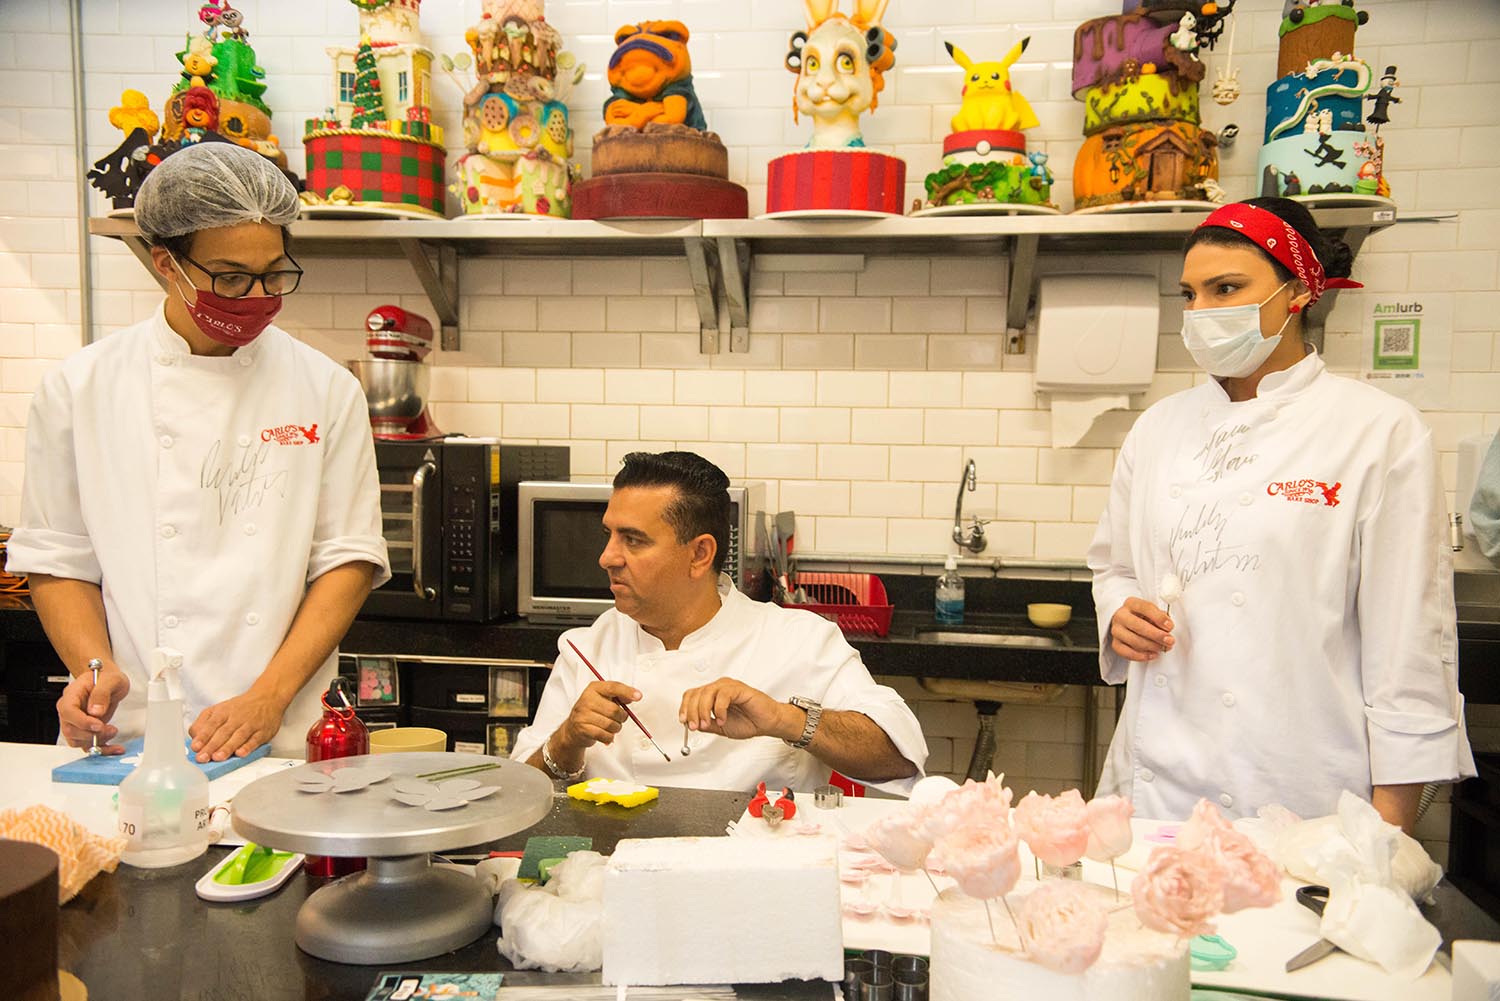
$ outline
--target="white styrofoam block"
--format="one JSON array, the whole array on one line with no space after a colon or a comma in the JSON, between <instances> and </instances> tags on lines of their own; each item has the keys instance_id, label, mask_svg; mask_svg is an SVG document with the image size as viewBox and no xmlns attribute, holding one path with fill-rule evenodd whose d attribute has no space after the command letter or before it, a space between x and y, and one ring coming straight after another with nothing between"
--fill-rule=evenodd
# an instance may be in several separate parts
<instances>
[{"instance_id":1,"label":"white styrofoam block","mask_svg":"<svg viewBox=\"0 0 1500 1001\"><path fill-rule=\"evenodd\" d=\"M1452 943L1452 1001L1500 1001L1500 942L1472 940L1459 940Z\"/></svg>"},{"instance_id":2,"label":"white styrofoam block","mask_svg":"<svg viewBox=\"0 0 1500 1001\"><path fill-rule=\"evenodd\" d=\"M730 983L768 983L792 979L840 981L842 974L842 939L836 841L827 836L774 839L721 838L668 838L619 841L605 874L602 982L637 986Z\"/></svg>"}]
</instances>

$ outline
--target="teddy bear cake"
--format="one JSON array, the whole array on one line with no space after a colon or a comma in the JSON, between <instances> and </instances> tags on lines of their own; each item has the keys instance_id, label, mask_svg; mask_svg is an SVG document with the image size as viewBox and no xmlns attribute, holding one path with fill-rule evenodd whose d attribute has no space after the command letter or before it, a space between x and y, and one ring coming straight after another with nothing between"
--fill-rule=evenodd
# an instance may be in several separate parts
<instances>
[{"instance_id":1,"label":"teddy bear cake","mask_svg":"<svg viewBox=\"0 0 1500 1001\"><path fill-rule=\"evenodd\" d=\"M581 171L572 162L575 141L566 100L573 86L581 79L585 68L562 48L562 36L545 18L545 0L483 0L481 20L464 35L470 52L442 62L445 70L474 68L473 82L459 81L464 90L464 153L455 166L456 182L451 186L466 214L484 216L570 218L572 211L572 188Z\"/></svg>"},{"instance_id":2,"label":"teddy bear cake","mask_svg":"<svg viewBox=\"0 0 1500 1001\"><path fill-rule=\"evenodd\" d=\"M131 211L138 186L156 163L182 147L201 142L231 142L256 151L277 165L300 190L303 181L287 170L287 159L271 129L271 110L264 101L266 72L259 64L241 13L226 0L210 0L198 10L204 32L187 34L183 50L175 54L183 69L158 118L145 94L130 88L123 92L120 105L110 110L109 121L126 134L121 145L95 163L86 178L109 197L114 211Z\"/></svg>"},{"instance_id":3,"label":"teddy bear cake","mask_svg":"<svg viewBox=\"0 0 1500 1001\"><path fill-rule=\"evenodd\" d=\"M445 216L445 155L442 129L431 122L431 76L433 53L421 44L419 21L421 0L350 0L359 11L360 39L357 48L335 46L326 49L332 61L335 103L322 117L308 120L304 138L308 181L303 197L304 214Z\"/></svg>"},{"instance_id":4,"label":"teddy bear cake","mask_svg":"<svg viewBox=\"0 0 1500 1001\"><path fill-rule=\"evenodd\" d=\"M1335 196L1338 200L1388 198L1390 193L1384 174L1384 142L1378 127L1389 121L1390 105L1401 101L1394 96L1396 67L1388 67L1376 88L1372 68L1354 55L1355 32L1369 17L1353 7L1353 0L1330 0L1311 6L1299 0L1286 0L1280 30L1278 77L1267 89L1264 142L1258 160L1262 195L1301 198Z\"/></svg>"},{"instance_id":5,"label":"teddy bear cake","mask_svg":"<svg viewBox=\"0 0 1500 1001\"><path fill-rule=\"evenodd\" d=\"M794 33L785 66L796 74L794 119L806 114L813 121L813 134L805 149L773 158L769 163L767 207L768 216L902 214L905 197L905 161L867 148L860 127L860 115L877 107L884 74L894 66L896 41L880 24L890 0L856 0L853 14L841 14L838 0L803 0L808 30Z\"/></svg>"},{"instance_id":6,"label":"teddy bear cake","mask_svg":"<svg viewBox=\"0 0 1500 1001\"><path fill-rule=\"evenodd\" d=\"M950 43L944 43L952 59L965 70L961 108L951 121L952 130L943 141L943 167L925 178L926 199L914 203L913 215L964 214L1058 210L1051 203L1052 174L1044 151L1028 151L1023 131L1039 124L1027 99L1012 88L1009 71L1029 45L1029 36L1016 43L1001 61L974 62L963 50Z\"/></svg>"},{"instance_id":7,"label":"teddy bear cake","mask_svg":"<svg viewBox=\"0 0 1500 1001\"><path fill-rule=\"evenodd\" d=\"M612 91L604 106L605 128L594 136L591 178L573 186L573 214L575 218L745 218L749 211L747 190L728 180L728 152L719 137L710 131L693 84L688 28L678 21L649 21L622 27L615 34L616 49L610 59L607 74Z\"/></svg>"}]
</instances>

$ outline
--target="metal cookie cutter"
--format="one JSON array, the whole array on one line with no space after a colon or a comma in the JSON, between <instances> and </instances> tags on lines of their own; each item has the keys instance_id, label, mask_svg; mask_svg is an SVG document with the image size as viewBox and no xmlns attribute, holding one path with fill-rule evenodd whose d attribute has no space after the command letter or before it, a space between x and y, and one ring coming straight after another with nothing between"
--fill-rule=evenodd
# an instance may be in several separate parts
<instances>
[{"instance_id":1,"label":"metal cookie cutter","mask_svg":"<svg viewBox=\"0 0 1500 1001\"><path fill-rule=\"evenodd\" d=\"M832 785L818 786L814 791L814 798L815 806L819 809L836 809L842 805L843 793L839 787Z\"/></svg>"}]
</instances>

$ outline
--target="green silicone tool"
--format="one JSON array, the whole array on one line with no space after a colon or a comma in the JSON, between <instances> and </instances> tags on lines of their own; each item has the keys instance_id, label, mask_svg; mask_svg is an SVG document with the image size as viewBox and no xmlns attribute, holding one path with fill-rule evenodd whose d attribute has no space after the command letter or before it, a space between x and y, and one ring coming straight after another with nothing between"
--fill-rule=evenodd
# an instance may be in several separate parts
<instances>
[{"instance_id":1,"label":"green silicone tool","mask_svg":"<svg viewBox=\"0 0 1500 1001\"><path fill-rule=\"evenodd\" d=\"M251 843L233 852L202 877L196 884L196 893L205 900L229 902L251 899L273 892L286 882L301 866L305 859L305 855L273 850Z\"/></svg>"},{"instance_id":2,"label":"green silicone tool","mask_svg":"<svg viewBox=\"0 0 1500 1001\"><path fill-rule=\"evenodd\" d=\"M1225 969L1237 956L1237 950L1225 939L1217 935L1201 935L1192 939L1190 945L1190 962L1192 969L1204 971L1219 971Z\"/></svg>"}]
</instances>

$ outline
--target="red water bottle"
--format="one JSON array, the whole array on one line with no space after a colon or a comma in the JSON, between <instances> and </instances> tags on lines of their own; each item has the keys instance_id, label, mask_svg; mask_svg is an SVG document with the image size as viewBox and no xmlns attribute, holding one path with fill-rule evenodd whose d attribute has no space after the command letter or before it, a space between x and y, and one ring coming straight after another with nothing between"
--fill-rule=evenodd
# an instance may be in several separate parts
<instances>
[{"instance_id":1,"label":"red water bottle","mask_svg":"<svg viewBox=\"0 0 1500 1001\"><path fill-rule=\"evenodd\" d=\"M369 753L369 737L367 727L357 718L345 679L336 676L321 699L324 710L322 717L308 731L305 744L306 760L310 762ZM342 876L363 870L366 866L365 858L343 858L308 855L304 864L305 873L322 878Z\"/></svg>"}]
</instances>

